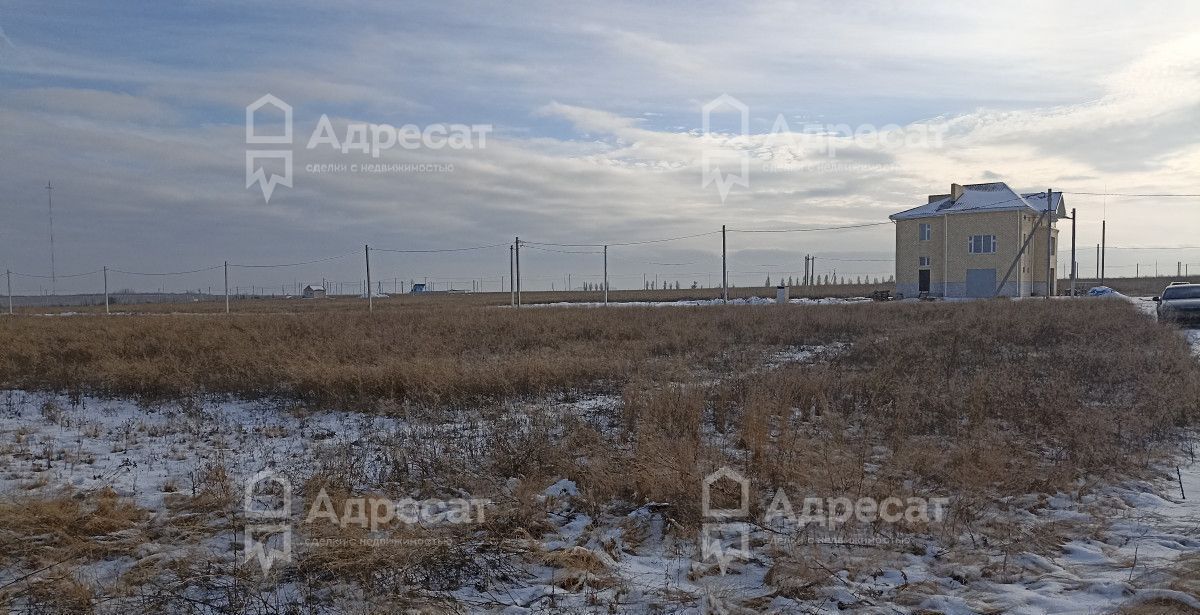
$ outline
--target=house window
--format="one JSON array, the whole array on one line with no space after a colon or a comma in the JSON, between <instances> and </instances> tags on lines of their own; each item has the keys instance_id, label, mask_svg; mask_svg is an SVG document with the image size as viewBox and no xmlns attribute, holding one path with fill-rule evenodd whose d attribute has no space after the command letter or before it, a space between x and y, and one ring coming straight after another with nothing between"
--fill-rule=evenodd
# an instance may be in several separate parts
<instances>
[{"instance_id":1,"label":"house window","mask_svg":"<svg viewBox=\"0 0 1200 615\"><path fill-rule=\"evenodd\" d=\"M927 256L919 256L919 267L930 267L930 258Z\"/></svg>"},{"instance_id":2,"label":"house window","mask_svg":"<svg viewBox=\"0 0 1200 615\"><path fill-rule=\"evenodd\" d=\"M919 241L927 241L931 240L932 232L932 225L928 223L921 223L919 226Z\"/></svg>"},{"instance_id":3,"label":"house window","mask_svg":"<svg viewBox=\"0 0 1200 615\"><path fill-rule=\"evenodd\" d=\"M996 235L974 235L969 237L968 244L968 252L972 254L988 254L996 252Z\"/></svg>"}]
</instances>

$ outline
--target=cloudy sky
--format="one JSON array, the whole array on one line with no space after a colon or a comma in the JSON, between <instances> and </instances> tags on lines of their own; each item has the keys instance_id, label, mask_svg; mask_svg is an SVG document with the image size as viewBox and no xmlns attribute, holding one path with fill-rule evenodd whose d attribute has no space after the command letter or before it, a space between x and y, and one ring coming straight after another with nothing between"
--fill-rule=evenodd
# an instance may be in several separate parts
<instances>
[{"instance_id":1,"label":"cloudy sky","mask_svg":"<svg viewBox=\"0 0 1200 615\"><path fill-rule=\"evenodd\" d=\"M31 274L50 273L46 181L53 181L56 271L60 276L108 267L141 272L186 271L223 263L284 264L347 255L327 262L291 268L235 268L233 284L280 288L297 280L360 281L362 246L414 250L482 246L522 239L551 244L629 243L730 229L791 229L876 223L958 183L1002 180L1019 189L1136 193L1200 193L1200 5L1193 2L955 3L694 3L422 3L372 2L188 3L0 1L0 267ZM805 254L817 254L820 272L889 276L894 230L882 225L826 232L729 234L730 266L739 285L799 274ZM1123 249L1199 245L1200 198L1133 198L1067 194L1067 206L1079 208L1080 265L1093 272L1100 218L1108 218L1109 244ZM720 281L719 235L612 248L609 262L614 287L641 287L643 276L704 284ZM378 156L306 145L324 114L342 141L353 124L490 126L483 148L388 148ZM463 289L480 277L493 290L508 273L507 247L431 254L375 253L372 264L381 280L434 278ZM602 263L594 248L542 246L522 255L527 288L597 281ZM246 145L246 106L269 92L293 106L293 145ZM246 150L283 148L293 152L293 187L278 186L267 203L258 184L246 189ZM1112 250L1109 274L1132 275L1135 264L1170 272L1181 259L1200 272L1200 250ZM174 289L220 287L220 270L179 276L114 275L114 287ZM732 185L725 197L704 170L739 171L745 160L748 181ZM719 105L704 125L704 105L725 95L748 107L746 133L732 104ZM59 292L95 290L97 276L58 279ZM18 276L17 291L40 292L49 280ZM384 164L383 172L337 171L338 166ZM260 118L262 133L281 126L279 116Z\"/></svg>"}]
</instances>

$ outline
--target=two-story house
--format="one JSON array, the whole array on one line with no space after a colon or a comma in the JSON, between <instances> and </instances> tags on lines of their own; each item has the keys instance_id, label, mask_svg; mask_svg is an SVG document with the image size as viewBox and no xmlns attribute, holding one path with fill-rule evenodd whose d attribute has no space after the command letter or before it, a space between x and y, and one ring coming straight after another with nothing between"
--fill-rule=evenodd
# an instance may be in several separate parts
<instances>
[{"instance_id":1,"label":"two-story house","mask_svg":"<svg viewBox=\"0 0 1200 615\"><path fill-rule=\"evenodd\" d=\"M896 224L896 292L908 298L922 294L946 298L1007 296L1011 297L1042 296L1055 293L1058 232L1054 225L1066 212L1062 193L1052 192L1048 215L1042 216L1047 209L1047 193L1018 193L1002 182L963 185L952 184L950 194L930 195L926 204L889 216ZM1047 222L1051 229L1049 241L1049 273L1047 269Z\"/></svg>"}]
</instances>

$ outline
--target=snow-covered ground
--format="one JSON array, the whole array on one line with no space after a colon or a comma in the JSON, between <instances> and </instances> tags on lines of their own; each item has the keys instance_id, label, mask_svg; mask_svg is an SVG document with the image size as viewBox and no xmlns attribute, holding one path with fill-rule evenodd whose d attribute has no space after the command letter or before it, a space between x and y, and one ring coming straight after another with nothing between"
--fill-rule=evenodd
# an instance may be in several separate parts
<instances>
[{"instance_id":1,"label":"snow-covered ground","mask_svg":"<svg viewBox=\"0 0 1200 615\"><path fill-rule=\"evenodd\" d=\"M519 556L486 582L468 582L438 592L469 610L514 613L566 611L804 612L1081 613L1103 613L1153 599L1200 609L1196 576L1200 552L1200 463L1182 450L1175 464L1162 466L1159 480L1109 484L1081 481L1069 492L1005 498L974 511L980 524L1009 528L1011 540L1000 544L974 533L949 535L936 531L902 535L892 543L876 545L785 541L759 525L743 524L751 537L749 558L733 560L726 571L704 558L695 536L678 527L669 506L651 503L637 507L591 502L567 476L537 486L546 534L514 538L509 545ZM360 490L384 489L387 465L401 451L432 445L434 455L450 459L487 441L491 424L467 409L447 423L350 411L304 411L285 403L220 400L144 405L131 401L0 391L0 498L59 493L64 487L80 493L110 487L153 513L157 524L171 515L171 498L190 493L207 467L224 467L238 491L246 479L263 468L311 474L314 468L353 458L362 461ZM188 555L240 538L223 530L181 546L172 534L161 532L135 555L82 565L90 583L111 584L116 576ZM511 406L504 411L512 421L528 421L539 412L573 413L604 430L619 418L620 396L600 395ZM827 360L845 349L845 344L780 348L764 355L763 370ZM0 571L0 587L27 571ZM1200 329L1184 332L1200 355ZM706 305L714 302L669 302L655 305ZM214 557L235 558L228 550L212 549ZM1133 300L1152 315L1153 302Z\"/></svg>"},{"instance_id":2,"label":"snow-covered ground","mask_svg":"<svg viewBox=\"0 0 1200 615\"><path fill-rule=\"evenodd\" d=\"M513 613L554 609L583 609L599 604L641 605L646 612L658 607L689 612L798 612L809 613L874 612L1007 613L1105 613L1150 600L1166 600L1200 609L1200 601L1191 592L1163 587L1195 573L1180 572L1181 558L1200 554L1200 464L1190 462L1180 468L1185 500L1174 477L1155 483L1141 482L1061 493L1054 496L1032 495L1011 499L984 512L987 522L1013 524L1013 543L1006 545L912 535L889 547L786 544L768 531L749 525L752 547L749 559L734 561L723 575L715 563L703 561L695 542L679 538L671 529L670 511L649 504L622 515L589 516L573 482L563 480L550 485L543 496L554 529L529 547L549 552L548 561L576 561L576 568L529 565L522 583L481 592L465 587L454 594L468 604L487 604ZM805 560L838 562L813 576L787 575Z\"/></svg>"},{"instance_id":3,"label":"snow-covered ground","mask_svg":"<svg viewBox=\"0 0 1200 615\"><path fill-rule=\"evenodd\" d=\"M1034 494L997 503L983 513L990 523L1011 524L1015 537L1012 545L973 544L970 536L909 535L891 546L862 547L782 543L766 530L750 525L753 548L749 560L735 560L723 575L714 561L704 561L694 539L676 531L668 507L649 504L636 509L602 508L599 513L567 478L545 484L542 506L550 532L527 539L530 556L519 563L520 574L482 586L467 584L446 594L474 609L520 612L566 609L588 610L607 603L643 611L662 609L837 613L845 610L901 612L926 609L950 613L1093 613L1151 598L1168 598L1200 608L1194 596L1164 588L1176 578L1180 557L1200 554L1200 464L1181 457L1179 468L1185 500L1176 479L1113 485L1087 485L1050 497ZM405 437L434 437L433 430L398 419L353 412L297 412L276 404L237 401L141 406L128 400L70 399L9 391L0 393L0 493L54 492L65 486L84 492L107 486L162 515L168 494L192 490L188 480L210 463L228 468L237 485L259 469L317 466L335 451L349 447L364 459L376 459ZM833 567L798 587L786 571L815 552ZM582 415L610 413L620 399L604 395L555 405ZM839 349L806 347L781 351L770 358L776 364L813 361ZM115 575L135 567L132 558L119 566L91 566ZM446 429L458 434L471 431L469 419ZM147 550L147 557L160 557L161 546Z\"/></svg>"},{"instance_id":4,"label":"snow-covered ground","mask_svg":"<svg viewBox=\"0 0 1200 615\"><path fill-rule=\"evenodd\" d=\"M191 489L186 480L211 462L225 465L237 483L263 468L313 464L326 449L345 443L366 443L382 434L393 433L403 425L394 419L360 413L345 412L293 413L268 403L233 401L140 405L134 401L42 395L9 390L0 392L0 492L28 492L38 489L52 490L65 486L84 491L108 487L150 509L161 509L166 495Z\"/></svg>"}]
</instances>

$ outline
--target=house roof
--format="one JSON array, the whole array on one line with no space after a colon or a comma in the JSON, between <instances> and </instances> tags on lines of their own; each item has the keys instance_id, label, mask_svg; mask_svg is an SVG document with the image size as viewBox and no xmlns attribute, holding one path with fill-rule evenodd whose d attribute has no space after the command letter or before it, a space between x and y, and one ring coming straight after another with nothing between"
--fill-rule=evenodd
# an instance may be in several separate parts
<instances>
[{"instance_id":1,"label":"house roof","mask_svg":"<svg viewBox=\"0 0 1200 615\"><path fill-rule=\"evenodd\" d=\"M1003 182L972 184L963 186L963 193L955 202L950 195L939 195L932 197L929 203L888 216L893 221L971 212L1014 211L1028 209L1030 213L1039 214L1046 209L1046 196L1045 192L1031 193L1018 193ZM1052 200L1053 214L1055 218L1064 217L1066 213L1061 192L1052 192Z\"/></svg>"},{"instance_id":2,"label":"house roof","mask_svg":"<svg viewBox=\"0 0 1200 615\"><path fill-rule=\"evenodd\" d=\"M325 290L324 286L316 285L318 286L311 285L305 286L305 290L316 291L323 291Z\"/></svg>"}]
</instances>

